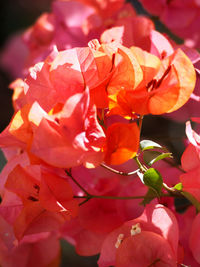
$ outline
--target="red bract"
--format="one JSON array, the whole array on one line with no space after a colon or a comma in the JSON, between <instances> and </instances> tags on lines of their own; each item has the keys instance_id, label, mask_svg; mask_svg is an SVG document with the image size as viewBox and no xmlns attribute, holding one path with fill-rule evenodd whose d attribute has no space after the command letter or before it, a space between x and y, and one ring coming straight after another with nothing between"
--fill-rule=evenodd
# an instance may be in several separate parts
<instances>
[{"instance_id":1,"label":"red bract","mask_svg":"<svg viewBox=\"0 0 200 267\"><path fill-rule=\"evenodd\" d=\"M200 164L199 166L200 160L200 137L197 133L193 131L189 122L187 122L186 131L190 143L189 145L184 152L181 159L183 169L187 172L180 176L180 181L182 182L183 186L183 190L190 193L199 201L200 201Z\"/></svg>"},{"instance_id":2,"label":"red bract","mask_svg":"<svg viewBox=\"0 0 200 267\"><path fill-rule=\"evenodd\" d=\"M52 165L63 168L68 168L82 164L89 167L97 165L102 161L103 155L101 148L103 145L105 137L103 132L97 121L95 107L90 105L89 100L89 92L87 90L82 94L77 94L70 98L69 99L58 114L55 114L55 121L42 119L34 134L31 151L32 153L46 162Z\"/></svg>"},{"instance_id":3,"label":"red bract","mask_svg":"<svg viewBox=\"0 0 200 267\"><path fill-rule=\"evenodd\" d=\"M155 206L153 205L148 205L143 214L139 218L126 222L124 225L110 233L103 244L99 262L98 261L100 267L104 267L112 265L118 266L148 266L155 263L159 266L176 266L177 249L178 241L178 226L174 215L166 208L160 205ZM147 243L151 243L151 246L146 246Z\"/></svg>"},{"instance_id":4,"label":"red bract","mask_svg":"<svg viewBox=\"0 0 200 267\"><path fill-rule=\"evenodd\" d=\"M108 43L116 41L128 47L135 46L139 47L157 56L162 59L172 54L174 50L173 49L171 44L165 36L154 29L154 25L151 20L144 16L138 16L134 13L132 8L127 4L119 13L118 17L110 28L105 30L101 35L100 39L102 43Z\"/></svg>"},{"instance_id":5,"label":"red bract","mask_svg":"<svg viewBox=\"0 0 200 267\"><path fill-rule=\"evenodd\" d=\"M24 149L26 148L30 152L46 162L58 167L70 168L70 167L82 164L89 166L97 165L103 160L103 154L101 150L104 144L105 137L103 131L98 123L96 115L96 108L90 100L89 91L87 87L91 88L101 79L101 75L98 75L97 68L93 54L89 48L80 48L66 51L53 55L46 60L44 64L38 64L32 69L28 78L27 78L21 102L18 102L19 107L22 105L21 109L17 111L8 127L2 134L0 138L3 147L7 146L12 147L18 146ZM33 102L38 101L41 106ZM45 111L50 112L48 115ZM71 157L67 157L70 153Z\"/></svg>"},{"instance_id":6,"label":"red bract","mask_svg":"<svg viewBox=\"0 0 200 267\"><path fill-rule=\"evenodd\" d=\"M122 224L128 217L134 218L142 213L144 207L137 204L142 200L134 201L135 200L102 199L107 196L115 197L139 195L145 193L146 189L142 183L138 181L136 176L125 177L112 173L101 167L98 167L94 169L87 169L82 166L72 168L72 176L90 193L99 196L99 199L97 198L92 199L80 206L78 216L66 223L62 228L62 236L76 247L77 253L81 255L93 255L99 253L103 242L107 235L114 229ZM125 164L118 166L121 170L127 171L133 168L134 163L130 161ZM72 184L73 189L77 196L82 196L83 192L74 184ZM84 202L84 198L79 200Z\"/></svg>"},{"instance_id":7,"label":"red bract","mask_svg":"<svg viewBox=\"0 0 200 267\"><path fill-rule=\"evenodd\" d=\"M56 212L51 212L47 210L46 210L41 206L39 202L35 202L33 201L24 206L24 207L19 215L13 225L15 235L18 240L21 240L24 236L47 231L52 232L58 232L60 228L64 223L66 220L66 218L64 214Z\"/></svg>"},{"instance_id":8,"label":"red bract","mask_svg":"<svg viewBox=\"0 0 200 267\"><path fill-rule=\"evenodd\" d=\"M200 241L198 237L199 236L200 222L200 218L199 213L195 218L192 224L191 229L190 240L189 242L190 248L195 259L199 264L200 262Z\"/></svg>"},{"instance_id":9,"label":"red bract","mask_svg":"<svg viewBox=\"0 0 200 267\"><path fill-rule=\"evenodd\" d=\"M176 213L177 221L178 219L180 233L179 238L179 243L180 245L179 250L181 247L183 251L182 255L183 257L179 261L179 263L182 263L186 265L190 265L196 267L200 266L199 265L194 256L192 255L193 247L189 245L190 240L194 239L192 240L194 241L193 245L195 245L196 240L198 242L196 238L198 236L195 227L193 228L194 221L198 221L195 218L196 215L195 208L191 206L183 213L182 214ZM197 245L196 247L197 251L199 249ZM195 233L195 237L194 238L194 233Z\"/></svg>"},{"instance_id":10,"label":"red bract","mask_svg":"<svg viewBox=\"0 0 200 267\"><path fill-rule=\"evenodd\" d=\"M125 4L125 0L55 0L52 4L52 11L41 15L33 26L29 28L23 36L26 47L22 56L23 64L17 64L19 72L27 73L25 80L17 79L9 87L14 89L13 104L15 112L8 127L0 134L0 145L8 161L0 176L0 192L2 199L0 207L0 266L5 267L32 267L36 266L43 267L58 266L60 253L58 239L63 238L73 245L79 255L88 256L100 253L99 266L133 267L175 267L179 264L193 264L200 263L199 252L200 243L196 235L199 225L199 215L194 219L194 207L190 207L182 216L177 213L180 207L176 203L186 195L199 210L200 194L200 137L187 122L186 131L190 144L182 156L182 166L186 174L180 168L170 167L171 161L159 161L172 155L165 153L165 148L150 140L141 140L143 115L157 115L174 112L183 106L190 97L199 101L198 92L193 93L196 80L195 70L198 74L199 54L183 46L183 51L172 41L155 30L153 22L144 16L138 16L130 4ZM149 7L155 12L163 13L166 7L196 7L198 2L192 0L190 4L178 0L168 1L162 0ZM187 15L185 24L180 26L186 27L193 15L188 8L181 16ZM177 184L179 175L183 188L181 192L181 184ZM181 231L179 240L177 218ZM174 26L175 21L166 20ZM194 118L194 122L199 122L200 118ZM20 41L16 46L23 47ZM189 227L192 223L191 236Z\"/></svg>"},{"instance_id":11,"label":"red bract","mask_svg":"<svg viewBox=\"0 0 200 267\"><path fill-rule=\"evenodd\" d=\"M200 39L198 27L199 23L200 6L198 0L184 1L177 0L169 1L157 0L159 1L140 0L140 1L148 11L154 15L159 16L160 20L174 33L180 37L186 40L186 44L193 47L199 47L200 43Z\"/></svg>"},{"instance_id":12,"label":"red bract","mask_svg":"<svg viewBox=\"0 0 200 267\"><path fill-rule=\"evenodd\" d=\"M90 49L86 47L84 48L78 48L70 50L66 50L59 53L56 51L42 63L40 63L31 68L30 73L25 81L25 89L24 89L27 103L32 103L36 100L45 111L49 112L56 104L60 103L64 104L68 98L76 93L80 93L84 91L86 86L92 87L91 86L98 81L98 75L94 57Z\"/></svg>"},{"instance_id":13,"label":"red bract","mask_svg":"<svg viewBox=\"0 0 200 267\"><path fill-rule=\"evenodd\" d=\"M20 242L17 241L13 233L12 229L10 225L4 221L2 217L0 217L0 261L2 266L9 266L24 267L29 266L33 267L37 265L41 267L46 266L59 266L60 258L60 248L59 244L58 237L55 233L50 233L52 232L45 231L41 233L33 234L25 236Z\"/></svg>"},{"instance_id":14,"label":"red bract","mask_svg":"<svg viewBox=\"0 0 200 267\"><path fill-rule=\"evenodd\" d=\"M66 179L56 174L52 173L48 170L40 170L40 166L29 166L28 170L19 165L13 169L13 170L9 175L7 181L5 185L6 189L18 195L22 199L24 206L31 201L40 201L41 205L46 209L51 211L64 212L66 216L73 217L77 216L77 210L78 208L77 201L73 200L73 195L72 190ZM30 170L32 170L33 176L30 175ZM33 178L37 175L37 179Z\"/></svg>"}]
</instances>

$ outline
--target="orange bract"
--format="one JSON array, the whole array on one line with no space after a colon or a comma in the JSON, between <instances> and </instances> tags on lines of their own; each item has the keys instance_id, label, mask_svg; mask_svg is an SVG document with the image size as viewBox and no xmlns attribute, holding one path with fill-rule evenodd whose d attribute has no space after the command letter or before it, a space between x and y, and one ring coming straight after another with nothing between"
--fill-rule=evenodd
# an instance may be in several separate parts
<instances>
[{"instance_id":1,"label":"orange bract","mask_svg":"<svg viewBox=\"0 0 200 267\"><path fill-rule=\"evenodd\" d=\"M124 61L131 61L134 67L132 69L128 67L128 63L125 64L126 68L120 72L120 63L118 67L117 75L113 75L111 82L108 86L110 114L118 114L124 116L132 116L134 112L142 115L149 114L154 114L156 115L175 111L185 104L189 98L195 86L196 79L194 67L188 57L179 49L172 54L172 55L161 61L159 58L140 49L132 46L130 49L132 56L128 56L130 52L128 54L124 48L122 53L126 53L126 56L122 55ZM129 80L127 80L127 75L123 75L124 72L128 73ZM112 88L113 83L115 90L109 90L110 86ZM138 82L134 81L133 77L137 77ZM118 89L119 84L122 89ZM117 85L115 85L115 80Z\"/></svg>"},{"instance_id":2,"label":"orange bract","mask_svg":"<svg viewBox=\"0 0 200 267\"><path fill-rule=\"evenodd\" d=\"M132 158L136 155L139 145L139 131L138 127L136 123L127 124L121 123L114 123L108 128L107 133L107 145L106 149L105 162L108 164L112 164L114 165L121 164Z\"/></svg>"}]
</instances>

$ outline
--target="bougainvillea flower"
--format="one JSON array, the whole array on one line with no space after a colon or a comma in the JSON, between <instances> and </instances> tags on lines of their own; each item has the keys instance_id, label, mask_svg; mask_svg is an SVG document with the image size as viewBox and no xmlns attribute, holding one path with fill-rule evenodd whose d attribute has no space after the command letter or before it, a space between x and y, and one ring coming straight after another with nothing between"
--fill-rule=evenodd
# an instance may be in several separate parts
<instances>
[{"instance_id":1,"label":"bougainvillea flower","mask_svg":"<svg viewBox=\"0 0 200 267\"><path fill-rule=\"evenodd\" d=\"M93 70L95 70L95 66L94 57L92 53L89 48L85 47L86 48L77 48L63 51L59 53L55 51L55 52L50 58L48 57L44 62L36 64L33 68L30 69L30 73L27 78L25 82L25 87L24 89L26 97L26 102L31 103L37 101L44 110L48 112L58 103L64 103L68 98L76 93L84 92L86 85L87 81L89 86L88 78L92 83L92 81L97 82L97 72Z\"/></svg>"},{"instance_id":2,"label":"bougainvillea flower","mask_svg":"<svg viewBox=\"0 0 200 267\"><path fill-rule=\"evenodd\" d=\"M20 198L14 193L10 191L6 190L2 198L2 201L0 207L0 215L11 225L13 225L16 219L19 215L21 211L23 208L23 204Z\"/></svg>"},{"instance_id":3,"label":"bougainvillea flower","mask_svg":"<svg viewBox=\"0 0 200 267\"><path fill-rule=\"evenodd\" d=\"M179 243L183 250L183 258L178 261L180 263L182 263L186 265L186 266L189 265L196 267L200 266L199 265L199 264L195 259L192 254L192 250L194 250L189 247L189 244L190 236L194 235L194 231L192 234L193 228L193 223L195 224L196 211L194 206L190 206L184 213L176 213L176 217L179 225ZM198 236L195 228L194 227L195 233L195 237L197 237ZM196 242L195 238L191 238ZM197 251L198 250L198 246L196 246Z\"/></svg>"},{"instance_id":4,"label":"bougainvillea flower","mask_svg":"<svg viewBox=\"0 0 200 267\"><path fill-rule=\"evenodd\" d=\"M97 121L96 114L96 108L89 103L89 91L87 90L82 94L76 94L68 99L60 112L54 115L55 120L49 119L43 119L35 130L31 148L31 152L35 155L49 164L57 167L68 168L83 164L86 166L91 167L100 163L103 158L103 154L101 150L105 141L105 136L103 131Z\"/></svg>"},{"instance_id":5,"label":"bougainvillea flower","mask_svg":"<svg viewBox=\"0 0 200 267\"><path fill-rule=\"evenodd\" d=\"M20 77L24 77L23 71L25 67L25 64L28 53L28 47L24 43L22 39L21 33L18 33L13 36L12 35L8 41L6 42L2 52L1 53L0 63L1 67L7 71L12 77L16 78Z\"/></svg>"},{"instance_id":6,"label":"bougainvillea flower","mask_svg":"<svg viewBox=\"0 0 200 267\"><path fill-rule=\"evenodd\" d=\"M91 7L83 4L76 1L54 1L52 5L52 12L42 14L37 20L35 24L31 27L24 33L23 38L29 50L29 55L26 62L26 68L31 66L39 62L44 60L52 50L53 46L56 45L59 50L63 50L68 49L73 47L87 45L88 39L84 34L82 29L82 25L84 21L89 15L94 13L96 11Z\"/></svg>"},{"instance_id":7,"label":"bougainvillea flower","mask_svg":"<svg viewBox=\"0 0 200 267\"><path fill-rule=\"evenodd\" d=\"M101 198L92 199L79 207L79 212L77 217L65 223L62 229L62 237L74 245L78 254L88 256L94 255L100 252L103 241L106 237L108 233L117 227L119 227L124 221L120 212L118 212L118 200L114 199L102 199L103 197L108 195L113 197L119 194L122 186L123 188L123 183L120 183L120 177L116 177L116 174L106 173L104 168L100 167L93 169L87 169L82 166L72 168L72 174L78 182L88 190L92 194L97 195ZM75 185L73 188L77 195L82 196L80 188ZM105 172L107 177L103 176ZM82 198L80 201L83 202Z\"/></svg>"},{"instance_id":8,"label":"bougainvillea flower","mask_svg":"<svg viewBox=\"0 0 200 267\"><path fill-rule=\"evenodd\" d=\"M26 55L21 60L22 68L19 68L19 63L17 66L13 65L13 72L19 73L17 77L22 77L28 73L28 69L37 63L43 61L52 51L55 45L59 51L75 47L86 46L90 39L99 38L104 31L113 27L118 28L118 27L123 28L123 41L126 46L136 45L150 52L157 49L155 49L155 38L152 37L154 26L151 20L143 16L144 17L137 16L136 13L131 4L125 4L124 0L108 1L61 1L57 0L52 3L52 13L45 13L40 16L33 26L28 29L23 35L23 39L25 44L20 41L25 48L20 50L26 51ZM13 44L12 52L8 52L6 65L12 65L12 53L16 50ZM14 52L19 56L18 63L20 60L19 53ZM110 39L106 37L107 43ZM129 36L130 31L133 33ZM157 41L156 47L159 46Z\"/></svg>"},{"instance_id":9,"label":"bougainvillea flower","mask_svg":"<svg viewBox=\"0 0 200 267\"><path fill-rule=\"evenodd\" d=\"M100 16L107 17L111 17L111 15L118 11L122 7L125 2L124 0L113 0L115 1L105 0L101 1L95 0L78 0L78 1L83 3L87 5L95 7L95 9L102 15Z\"/></svg>"},{"instance_id":10,"label":"bougainvillea flower","mask_svg":"<svg viewBox=\"0 0 200 267\"><path fill-rule=\"evenodd\" d=\"M106 147L105 156L105 161L106 163L114 165L121 164L133 157L137 154L137 151L139 147L139 131L138 127L136 123L127 124L119 123L114 123L107 129L106 136L107 143Z\"/></svg>"},{"instance_id":11,"label":"bougainvillea flower","mask_svg":"<svg viewBox=\"0 0 200 267\"><path fill-rule=\"evenodd\" d=\"M68 178L64 171L53 169L48 166L34 165L27 165L23 162L25 166L17 165L13 169L10 165L11 170L6 180L4 192L2 196L3 200L0 206L0 213L7 221L13 225L16 237L20 239L28 232L29 234L41 232L46 230L53 231L59 228L65 221L77 216L78 208L78 201L73 199L73 195L71 187L68 182ZM14 162L12 165L16 164L18 162Z\"/></svg>"},{"instance_id":12,"label":"bougainvillea flower","mask_svg":"<svg viewBox=\"0 0 200 267\"><path fill-rule=\"evenodd\" d=\"M41 175L41 179L39 195L39 200L43 207L50 211L55 212L62 212L66 213L69 217L69 219L72 217L76 217L78 212L78 203L77 201L73 199L73 194L72 189L65 177L65 178L62 177L48 171L42 170Z\"/></svg>"},{"instance_id":13,"label":"bougainvillea flower","mask_svg":"<svg viewBox=\"0 0 200 267\"><path fill-rule=\"evenodd\" d=\"M104 44L100 45L96 39L89 42L89 45L93 52L98 69L99 72L100 70L103 74L102 78L97 86L90 88L91 94L92 95L97 93L97 96L101 96L107 105L108 99L108 95L116 94L119 90L124 89L132 89L139 85L143 78L143 73L138 61L133 55L130 50L116 41L108 44ZM95 104L97 103L98 107L107 107L101 102L96 100ZM105 65L105 69L101 67ZM106 92L106 97L104 96Z\"/></svg>"},{"instance_id":14,"label":"bougainvillea flower","mask_svg":"<svg viewBox=\"0 0 200 267\"><path fill-rule=\"evenodd\" d=\"M52 233L47 231L26 236L19 242L16 239L13 232L12 226L5 221L1 216L0 219L0 261L2 266L15 266L26 267L27 265L32 267L37 265L38 266L59 266L60 258L60 247L58 237L56 233Z\"/></svg>"},{"instance_id":15,"label":"bougainvillea flower","mask_svg":"<svg viewBox=\"0 0 200 267\"><path fill-rule=\"evenodd\" d=\"M159 1L139 0L147 10L154 15L159 17L160 20L174 33L180 37L186 40L186 44L189 46L199 48L200 42L200 37L198 28L199 22L200 6L198 0L184 1L177 0L169 1L157 0Z\"/></svg>"},{"instance_id":16,"label":"bougainvillea flower","mask_svg":"<svg viewBox=\"0 0 200 267\"><path fill-rule=\"evenodd\" d=\"M34 98L38 98L41 103L48 111L52 109L51 113L48 115L36 102L31 106L27 104L15 114L10 124L7 128L1 135L1 145L4 147L19 147L22 149L26 149L34 155L48 163L61 167L68 168L82 164L98 164L102 161L103 155L101 149L103 146L105 138L104 132L98 123L96 116L96 108L90 101L89 90L84 91L82 82L84 83L82 75L81 76L81 82L80 91L76 86L76 81L74 81L75 84L71 86L71 91L64 93L65 97L66 98L59 96L58 91L56 95L60 99L61 103L53 97L54 95L50 94L46 102L41 97L40 89L43 85L39 84L37 88L32 84L31 88L35 88L35 96L27 94L27 98L30 102L34 101ZM59 88L62 89L65 83L63 82ZM83 75L89 77L83 70ZM52 89L50 86L48 92ZM55 60L53 64L57 64ZM83 93L79 92L83 89ZM76 71L76 73L81 73L81 72ZM59 83L62 83L61 78ZM75 88L78 90L74 92ZM84 70L84 64L82 64Z\"/></svg>"},{"instance_id":17,"label":"bougainvillea flower","mask_svg":"<svg viewBox=\"0 0 200 267\"><path fill-rule=\"evenodd\" d=\"M47 169L47 170L40 169L40 167L36 165L23 168L18 164L9 175L5 185L6 189L18 195L22 199L24 206L31 201L40 201L41 205L47 210L54 212L64 212L66 216L73 217L77 216L78 205L77 201L73 199L73 193L71 187L66 179L54 173ZM30 176L30 169L32 173Z\"/></svg>"},{"instance_id":18,"label":"bougainvillea flower","mask_svg":"<svg viewBox=\"0 0 200 267\"><path fill-rule=\"evenodd\" d=\"M141 48L148 52L149 52L157 56L161 59L165 58L166 56L170 56L174 50L170 42L165 36L154 29L154 25L151 20L144 16L137 16L131 12L131 10L128 5L123 7L123 11L128 15L119 17L111 27L103 32L100 37L101 43L108 43L116 41L122 44L127 47L136 46Z\"/></svg>"},{"instance_id":19,"label":"bougainvillea flower","mask_svg":"<svg viewBox=\"0 0 200 267\"><path fill-rule=\"evenodd\" d=\"M106 91L106 87L111 78L113 66L112 58L109 54L102 50L97 50L100 46L97 40L90 41L90 47L77 48L66 50L61 52L55 51L42 63L37 64L32 68L30 69L30 73L25 81L24 91L25 99L28 103L32 103L36 101L40 104L42 108L48 112L58 103L63 103L71 96L76 93L79 93L84 91L87 86L90 90L91 100L98 108L103 108L108 107L108 99ZM112 45L106 47L111 47L116 50L117 48Z\"/></svg>"},{"instance_id":20,"label":"bougainvillea flower","mask_svg":"<svg viewBox=\"0 0 200 267\"><path fill-rule=\"evenodd\" d=\"M183 186L183 190L190 193L191 194L199 201L200 201L200 164L199 166L200 160L200 137L196 132L192 130L190 122L187 122L186 127L186 132L190 143L184 152L181 159L182 166L186 173L182 174L180 177L180 182L181 180Z\"/></svg>"},{"instance_id":21,"label":"bougainvillea flower","mask_svg":"<svg viewBox=\"0 0 200 267\"><path fill-rule=\"evenodd\" d=\"M190 248L193 255L195 259L199 264L200 262L200 241L198 237L199 236L200 222L200 217L198 213L195 218L193 222L192 222L190 238L189 243Z\"/></svg>"},{"instance_id":22,"label":"bougainvillea flower","mask_svg":"<svg viewBox=\"0 0 200 267\"><path fill-rule=\"evenodd\" d=\"M196 77L194 68L192 64L185 54L179 49L175 51L172 55L160 61L158 58L136 47L130 47L133 54L137 59L143 71L143 81L133 90L120 90L118 94L114 95L111 95L111 103L110 108L112 113L112 108L114 108L114 114L116 114L115 109L119 110L128 116L132 116L132 113L135 112L143 115L148 113L153 114L160 114L177 110L186 103L194 89L195 85Z\"/></svg>"},{"instance_id":23,"label":"bougainvillea flower","mask_svg":"<svg viewBox=\"0 0 200 267\"><path fill-rule=\"evenodd\" d=\"M150 42L150 34L153 29L154 29L154 25L152 21L149 19L143 16L139 17L140 16L127 16L117 20L113 27L104 31L101 36L100 39L102 43L109 43L113 41L117 41L128 47L133 46L133 45L138 46L148 51L150 50L151 43Z\"/></svg>"},{"instance_id":24,"label":"bougainvillea flower","mask_svg":"<svg viewBox=\"0 0 200 267\"><path fill-rule=\"evenodd\" d=\"M175 216L173 214L170 210L161 205L148 205L142 215L136 219L124 223L120 228L116 229L108 235L103 244L100 257L98 263L100 267L104 267L112 265L120 267L125 266L149 266L154 263L158 266L176 266L176 262L178 241L178 227ZM146 246L146 243L151 243L151 246Z\"/></svg>"},{"instance_id":25,"label":"bougainvillea flower","mask_svg":"<svg viewBox=\"0 0 200 267\"><path fill-rule=\"evenodd\" d=\"M20 240L26 235L28 235L48 231L52 232L53 231L57 232L66 220L64 213L58 212L51 212L47 210L44 209L38 201L33 201L24 206L24 207L19 215L15 221L13 226L15 235L18 240Z\"/></svg>"},{"instance_id":26,"label":"bougainvillea flower","mask_svg":"<svg viewBox=\"0 0 200 267\"><path fill-rule=\"evenodd\" d=\"M54 46L57 46L59 51L75 47L86 46L89 41L94 38L99 38L101 33L109 25L113 25L109 21L111 20L111 16L119 11L124 4L124 0L108 1L61 1L57 0L52 2L52 12L48 13L43 13L36 21L34 25L25 31L25 33L17 37L17 39L10 42L10 48L7 52L5 49L5 55L2 63L13 72L15 78L22 77L28 73L28 69L35 64L44 60L52 51ZM18 59L13 62L13 61L13 56ZM16 66L15 62L19 62ZM124 13L123 10L119 13ZM91 29L93 32L90 34ZM24 53L18 53L22 51Z\"/></svg>"},{"instance_id":27,"label":"bougainvillea flower","mask_svg":"<svg viewBox=\"0 0 200 267\"><path fill-rule=\"evenodd\" d=\"M180 48L189 58L193 64L196 72L196 83L195 88L188 101L181 108L174 112L166 114L164 116L173 120L181 122L185 122L186 121L192 117L198 117L200 116L199 103L200 102L199 89L200 78L199 74L200 74L199 70L200 66L199 67L200 58L200 54L195 49L187 47L186 45L178 45L180 46L175 45L175 48Z\"/></svg>"},{"instance_id":28,"label":"bougainvillea flower","mask_svg":"<svg viewBox=\"0 0 200 267\"><path fill-rule=\"evenodd\" d=\"M13 105L15 111L17 111L26 104L24 90L24 85L25 85L23 80L22 79L18 79L14 81L9 85L10 90L11 89L13 89L12 101Z\"/></svg>"},{"instance_id":29,"label":"bougainvillea flower","mask_svg":"<svg viewBox=\"0 0 200 267\"><path fill-rule=\"evenodd\" d=\"M120 214L124 221L130 220L136 218L140 216L144 210L144 206L141 205L141 199L132 199L125 200L119 199L117 202L117 209L119 214ZM133 197L131 196L145 195L147 192L147 187L143 185L139 179L138 178L136 173L133 177L132 175L132 180L128 182L123 186L121 186L121 189L119 193L119 196L127 196Z\"/></svg>"},{"instance_id":30,"label":"bougainvillea flower","mask_svg":"<svg viewBox=\"0 0 200 267\"><path fill-rule=\"evenodd\" d=\"M40 181L37 179L40 177L35 178L35 177L30 175L25 169L19 165L17 165L11 172L8 176L7 180L5 185L6 189L14 193L20 197L24 203L24 204L28 201L33 201L33 200L37 201L38 199L38 193ZM36 174L33 166L32 170L33 174ZM29 168L31 168L30 165Z\"/></svg>"},{"instance_id":31,"label":"bougainvillea flower","mask_svg":"<svg viewBox=\"0 0 200 267\"><path fill-rule=\"evenodd\" d=\"M103 241L106 237L107 233L98 232L94 232L90 230L84 228L80 225L79 218L75 218L73 219L65 222L64 226L62 226L61 233L62 238L66 240L74 246L75 246L76 251L79 255L86 256L90 256L98 254L100 252Z\"/></svg>"}]
</instances>

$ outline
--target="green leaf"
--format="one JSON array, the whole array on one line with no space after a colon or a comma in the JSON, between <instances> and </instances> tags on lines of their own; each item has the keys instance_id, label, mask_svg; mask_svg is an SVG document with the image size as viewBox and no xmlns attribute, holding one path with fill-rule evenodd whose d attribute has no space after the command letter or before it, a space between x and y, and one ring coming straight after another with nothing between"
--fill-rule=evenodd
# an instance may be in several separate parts
<instances>
[{"instance_id":1,"label":"green leaf","mask_svg":"<svg viewBox=\"0 0 200 267\"><path fill-rule=\"evenodd\" d=\"M174 188L175 189L179 191L181 191L183 187L182 184L183 183L179 183L175 185Z\"/></svg>"},{"instance_id":2,"label":"green leaf","mask_svg":"<svg viewBox=\"0 0 200 267\"><path fill-rule=\"evenodd\" d=\"M143 200L140 204L145 206L145 205L150 203L153 199L158 197L158 195L156 191L151 188L149 188L146 194L147 195L145 195Z\"/></svg>"},{"instance_id":3,"label":"green leaf","mask_svg":"<svg viewBox=\"0 0 200 267\"><path fill-rule=\"evenodd\" d=\"M143 151L151 149L160 148L161 150L162 146L161 146L157 143L150 140L142 140L140 143L140 149Z\"/></svg>"},{"instance_id":4,"label":"green leaf","mask_svg":"<svg viewBox=\"0 0 200 267\"><path fill-rule=\"evenodd\" d=\"M143 157L144 161L147 165L151 166L156 162L165 158L172 158L172 154L170 153L165 153L157 151L144 151Z\"/></svg>"},{"instance_id":5,"label":"green leaf","mask_svg":"<svg viewBox=\"0 0 200 267\"><path fill-rule=\"evenodd\" d=\"M180 193L186 198L194 205L198 212L200 212L200 202L193 196L189 193L184 191Z\"/></svg>"},{"instance_id":6,"label":"green leaf","mask_svg":"<svg viewBox=\"0 0 200 267\"><path fill-rule=\"evenodd\" d=\"M161 175L156 169L152 168L149 169L145 172L143 176L143 180L144 184L148 186L150 188L154 190L158 195L158 196L160 195L163 184L163 180Z\"/></svg>"}]
</instances>

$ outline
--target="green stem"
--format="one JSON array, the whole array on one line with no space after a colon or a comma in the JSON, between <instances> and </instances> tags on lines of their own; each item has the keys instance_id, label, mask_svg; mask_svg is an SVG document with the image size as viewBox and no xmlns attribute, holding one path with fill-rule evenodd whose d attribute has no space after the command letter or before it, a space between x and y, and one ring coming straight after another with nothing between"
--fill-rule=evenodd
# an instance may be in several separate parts
<instances>
[{"instance_id":1,"label":"green stem","mask_svg":"<svg viewBox=\"0 0 200 267\"><path fill-rule=\"evenodd\" d=\"M173 197L183 197L183 194L182 196L181 191L179 191L176 189L172 187L169 187L167 184L163 183L163 187L169 194L170 195Z\"/></svg>"},{"instance_id":2,"label":"green stem","mask_svg":"<svg viewBox=\"0 0 200 267\"><path fill-rule=\"evenodd\" d=\"M171 194L176 194L177 192L177 190L168 186L167 184L163 183L163 188L168 192Z\"/></svg>"},{"instance_id":3,"label":"green stem","mask_svg":"<svg viewBox=\"0 0 200 267\"><path fill-rule=\"evenodd\" d=\"M148 170L146 166L145 166L139 161L138 156L135 156L134 159L136 162L141 172L143 172L143 173L147 171Z\"/></svg>"}]
</instances>

